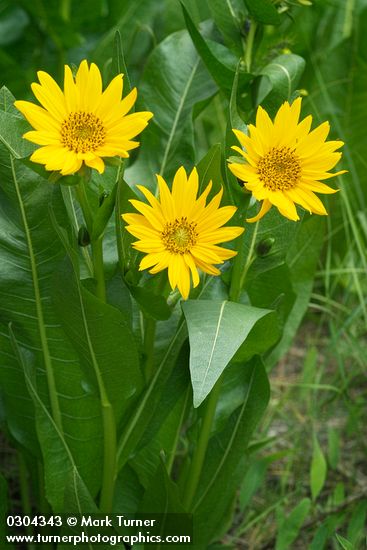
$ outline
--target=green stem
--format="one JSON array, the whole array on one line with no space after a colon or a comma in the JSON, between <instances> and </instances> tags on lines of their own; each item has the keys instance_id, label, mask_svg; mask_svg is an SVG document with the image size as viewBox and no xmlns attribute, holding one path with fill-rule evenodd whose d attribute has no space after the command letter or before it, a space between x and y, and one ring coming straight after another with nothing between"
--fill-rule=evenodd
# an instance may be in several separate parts
<instances>
[{"instance_id":1,"label":"green stem","mask_svg":"<svg viewBox=\"0 0 367 550\"><path fill-rule=\"evenodd\" d=\"M117 474L116 463L116 450L117 446L116 437L116 424L113 409L104 391L101 400L104 435L104 458L103 467L102 486L100 500L100 511L107 514L112 511L115 483Z\"/></svg>"},{"instance_id":2,"label":"green stem","mask_svg":"<svg viewBox=\"0 0 367 550\"><path fill-rule=\"evenodd\" d=\"M246 232L243 233L240 238L238 244L238 253L234 260L229 295L229 299L232 301L238 302L240 298L241 292L244 286L246 277L249 269L255 257L254 251L255 247L258 228L258 222L256 222L250 244L249 250L245 261L245 256L244 241Z\"/></svg>"},{"instance_id":3,"label":"green stem","mask_svg":"<svg viewBox=\"0 0 367 550\"><path fill-rule=\"evenodd\" d=\"M156 321L151 318L147 318L145 323L144 336L144 342L143 346L145 359L145 375L147 382L152 378L154 367L154 346L156 330Z\"/></svg>"},{"instance_id":4,"label":"green stem","mask_svg":"<svg viewBox=\"0 0 367 550\"><path fill-rule=\"evenodd\" d=\"M33 244L23 201L15 169L13 157L10 155L10 160L13 179L25 232L28 248L31 267L33 285L38 326L41 345L44 361L49 392L49 396L53 420L54 420L61 433L63 433L61 413L59 405L53 368L48 343L43 313L39 284L36 258L33 248Z\"/></svg>"},{"instance_id":5,"label":"green stem","mask_svg":"<svg viewBox=\"0 0 367 550\"><path fill-rule=\"evenodd\" d=\"M103 235L101 237L91 242L93 267L94 277L97 283L96 290L96 294L102 301L106 302L106 290L104 273L103 250Z\"/></svg>"},{"instance_id":6,"label":"green stem","mask_svg":"<svg viewBox=\"0 0 367 550\"><path fill-rule=\"evenodd\" d=\"M243 232L241 236L237 239L237 254L234 259L233 264L231 279L229 294L230 301L238 302L241 291L241 276L244 263L245 254L244 247L245 238L246 232Z\"/></svg>"},{"instance_id":7,"label":"green stem","mask_svg":"<svg viewBox=\"0 0 367 550\"><path fill-rule=\"evenodd\" d=\"M257 23L253 20L251 18L250 23L250 27L246 43L246 48L244 54L244 59L245 65L247 72L250 72L251 70L252 55L253 49L254 40L256 32L257 27Z\"/></svg>"},{"instance_id":8,"label":"green stem","mask_svg":"<svg viewBox=\"0 0 367 550\"><path fill-rule=\"evenodd\" d=\"M153 375L154 371L154 348L156 329L156 321L150 317L146 317L144 327L144 341L143 345L145 360L145 376L147 381L150 381ZM156 286L154 293L158 296L163 295L167 280L165 273L161 273Z\"/></svg>"},{"instance_id":9,"label":"green stem","mask_svg":"<svg viewBox=\"0 0 367 550\"><path fill-rule=\"evenodd\" d=\"M112 510L115 484L117 473L116 462L117 450L117 433L116 422L112 405L109 400L96 358L93 352L93 359L94 369L96 374L100 397L103 428L104 450L102 484L100 499L100 510L104 513L110 513ZM104 273L103 250L103 233L99 238L92 240L91 245L92 253L93 271L94 277L97 283L96 294L102 301L106 302L106 291ZM90 207L85 187L85 180L82 175L80 183L76 186L77 198L82 209L84 218L89 234L92 235L93 223L93 214ZM92 343L89 342L90 349L93 350Z\"/></svg>"},{"instance_id":10,"label":"green stem","mask_svg":"<svg viewBox=\"0 0 367 550\"><path fill-rule=\"evenodd\" d=\"M186 391L182 408L181 416L177 425L177 429L172 447L172 449L166 464L168 474L170 475L171 473L175 458L180 437L181 429L186 417L190 404L191 387L190 382Z\"/></svg>"},{"instance_id":11,"label":"green stem","mask_svg":"<svg viewBox=\"0 0 367 550\"><path fill-rule=\"evenodd\" d=\"M216 409L221 387L221 376L217 381L208 398L197 445L189 470L188 477L183 496L183 504L186 510L190 510L192 505L193 501L199 481L210 437L211 431Z\"/></svg>"},{"instance_id":12,"label":"green stem","mask_svg":"<svg viewBox=\"0 0 367 550\"><path fill-rule=\"evenodd\" d=\"M106 302L106 292L104 272L103 251L103 233L99 238L92 240L91 245L92 251L93 275L97 283L96 294L102 301ZM85 180L82 175L79 183L76 187L77 198L82 210L87 229L90 235L92 234L93 224L93 215L86 192L85 185Z\"/></svg>"},{"instance_id":13,"label":"green stem","mask_svg":"<svg viewBox=\"0 0 367 550\"><path fill-rule=\"evenodd\" d=\"M85 179L81 175L81 179L78 185L75 187L78 201L82 210L84 218L88 230L91 234L93 223L93 218L86 192L85 185Z\"/></svg>"}]
</instances>

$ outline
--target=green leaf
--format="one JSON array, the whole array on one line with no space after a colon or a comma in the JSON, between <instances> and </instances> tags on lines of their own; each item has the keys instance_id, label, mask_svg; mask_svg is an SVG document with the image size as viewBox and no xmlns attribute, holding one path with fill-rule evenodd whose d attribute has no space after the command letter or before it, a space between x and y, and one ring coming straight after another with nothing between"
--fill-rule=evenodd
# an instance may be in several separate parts
<instances>
[{"instance_id":1,"label":"green leaf","mask_svg":"<svg viewBox=\"0 0 367 550\"><path fill-rule=\"evenodd\" d=\"M93 495L99 490L99 467L101 459L100 438L100 416L98 400L86 389L78 357L61 327L51 301L51 284L52 274L65 253L48 216L48 206L54 198L54 208L62 219L67 218L59 187L48 184L44 179L18 161L10 157L5 147L0 145L0 245L1 253L0 274L1 288L0 355L1 359L0 380L1 394L8 427L15 440L24 445L31 454L36 457L40 454L35 425L34 405L29 395L22 370L19 365L9 338L8 325L12 325L19 346L28 352L29 361L37 365L36 375L38 391L44 404L49 407L49 394L45 370L45 364L53 372L64 435L80 472Z\"/></svg>"},{"instance_id":2,"label":"green leaf","mask_svg":"<svg viewBox=\"0 0 367 550\"><path fill-rule=\"evenodd\" d=\"M246 6L251 16L259 23L266 25L279 25L281 20L278 12L271 0L244 0Z\"/></svg>"},{"instance_id":3,"label":"green leaf","mask_svg":"<svg viewBox=\"0 0 367 550\"><path fill-rule=\"evenodd\" d=\"M365 530L367 510L367 501L361 501L354 509L349 521L347 535L348 538L354 546L358 547L358 543L361 542L363 536L365 536Z\"/></svg>"},{"instance_id":4,"label":"green leaf","mask_svg":"<svg viewBox=\"0 0 367 550\"><path fill-rule=\"evenodd\" d=\"M29 123L25 120L21 114L17 111L13 105L15 99L6 87L0 88L0 140L14 157L18 159L27 157L35 150L36 146L21 137L23 134L30 129Z\"/></svg>"},{"instance_id":5,"label":"green leaf","mask_svg":"<svg viewBox=\"0 0 367 550\"><path fill-rule=\"evenodd\" d=\"M337 528L344 523L345 517L345 513L337 513L329 516L320 526L317 530L313 539L309 547L309 550L324 550L329 539L334 533Z\"/></svg>"},{"instance_id":6,"label":"green leaf","mask_svg":"<svg viewBox=\"0 0 367 550\"><path fill-rule=\"evenodd\" d=\"M252 433L263 414L266 408L269 398L269 384L264 367L260 359L256 358L243 366L242 376L245 383L245 389L242 403L230 417L222 431L211 438L206 455L198 488L194 501L193 513L195 518L194 527L194 539L199 550L207 548L209 542L221 536L226 527L223 523L223 518L232 504L237 489L243 477L243 469L246 458L246 450Z\"/></svg>"},{"instance_id":7,"label":"green leaf","mask_svg":"<svg viewBox=\"0 0 367 550\"><path fill-rule=\"evenodd\" d=\"M197 169L199 177L199 193L202 193L209 183L211 181L213 185L211 193L216 193L220 190L222 178L221 171L222 156L221 153L222 150L220 142L212 146L204 157L200 161L197 165Z\"/></svg>"},{"instance_id":8,"label":"green leaf","mask_svg":"<svg viewBox=\"0 0 367 550\"><path fill-rule=\"evenodd\" d=\"M184 509L181 503L177 486L169 478L165 465L160 461L154 477L150 486L146 492L141 503L140 508L141 513L157 512L159 510L165 513L184 513Z\"/></svg>"},{"instance_id":9,"label":"green leaf","mask_svg":"<svg viewBox=\"0 0 367 550\"><path fill-rule=\"evenodd\" d=\"M259 488L264 482L268 467L268 461L264 459L255 459L248 469L245 475L241 486L240 497L240 508L242 513L248 505L251 500L253 496Z\"/></svg>"},{"instance_id":10,"label":"green leaf","mask_svg":"<svg viewBox=\"0 0 367 550\"><path fill-rule=\"evenodd\" d=\"M327 470L327 466L325 458L316 436L314 436L313 441L313 451L310 474L310 482L312 498L314 500L316 500L324 485L326 478Z\"/></svg>"},{"instance_id":11,"label":"green leaf","mask_svg":"<svg viewBox=\"0 0 367 550\"><path fill-rule=\"evenodd\" d=\"M193 138L192 112L195 104L212 96L217 89L202 64L198 56L187 31L181 31L172 34L167 37L154 49L146 65L139 91L144 101L143 105L145 109L154 113L154 117L150 122L142 137L142 148L137 161L125 171L125 177L128 183L149 185L154 189L156 185L154 173L159 173L169 179L181 164L190 167L190 172L195 159L195 152ZM159 94L157 94L157 83L161 83L159 87Z\"/></svg>"},{"instance_id":12,"label":"green leaf","mask_svg":"<svg viewBox=\"0 0 367 550\"><path fill-rule=\"evenodd\" d=\"M130 200L133 199L138 199L137 195L134 192L124 180L120 178L117 185L115 217L116 237L120 269L122 274L124 274L130 269L134 267L138 254L136 250L132 247L135 237L128 232L125 227L126 225L121 216L123 214L136 212L135 208L131 205Z\"/></svg>"},{"instance_id":13,"label":"green leaf","mask_svg":"<svg viewBox=\"0 0 367 550\"><path fill-rule=\"evenodd\" d=\"M340 546L343 550L355 550L355 546L348 540L344 537L336 533L335 536L336 539Z\"/></svg>"},{"instance_id":14,"label":"green leaf","mask_svg":"<svg viewBox=\"0 0 367 550\"><path fill-rule=\"evenodd\" d=\"M147 316L157 320L166 320L171 316L172 312L165 298L162 294L156 294L153 290L139 286L129 285L129 289L132 295L139 305L143 313Z\"/></svg>"},{"instance_id":15,"label":"green leaf","mask_svg":"<svg viewBox=\"0 0 367 550\"><path fill-rule=\"evenodd\" d=\"M131 51L137 32L139 36L145 25L150 23L151 19L160 7L155 0L141 0L138 2L128 2L123 4L119 1L110 3L108 8L110 12L110 20L106 32L96 45L90 56L99 66L103 66L106 61L106 52L112 52L116 38L116 30L121 34L123 45L123 50L129 53L130 58L134 53ZM138 49L138 45L134 43L135 49Z\"/></svg>"},{"instance_id":16,"label":"green leaf","mask_svg":"<svg viewBox=\"0 0 367 550\"><path fill-rule=\"evenodd\" d=\"M188 345L185 344L182 349L177 361L174 369L163 389L160 400L154 415L151 419L137 448L137 452L134 456L133 467L137 473L142 484L146 487L149 485L150 479L155 472L159 461L159 455L163 453L166 459L167 469L173 464L175 447L179 439L184 416L188 411L188 406L191 402L191 390L189 378L188 365L189 354Z\"/></svg>"},{"instance_id":17,"label":"green leaf","mask_svg":"<svg viewBox=\"0 0 367 550\"><path fill-rule=\"evenodd\" d=\"M123 314L116 308L101 301L82 286L77 273L73 269L69 262L65 262L55 274L53 292L53 301L61 323L80 357L80 361L88 380L92 382L97 392L98 387L97 376L101 376L103 381L108 398L113 407L118 422L129 404L129 400L137 395L141 388L143 381L140 369L138 351L133 334ZM67 292L64 291L67 281Z\"/></svg>"},{"instance_id":18,"label":"green leaf","mask_svg":"<svg viewBox=\"0 0 367 550\"><path fill-rule=\"evenodd\" d=\"M258 320L250 331L246 339L239 348L233 358L233 362L245 362L252 358L255 355L261 355L266 352L276 344L280 337L279 318L278 313L274 311L270 311L265 316Z\"/></svg>"},{"instance_id":19,"label":"green leaf","mask_svg":"<svg viewBox=\"0 0 367 550\"><path fill-rule=\"evenodd\" d=\"M311 501L307 498L301 499L301 501L288 516L284 517L278 528L275 550L285 550L291 547L291 544L295 541L302 526L309 513L311 506Z\"/></svg>"},{"instance_id":20,"label":"green leaf","mask_svg":"<svg viewBox=\"0 0 367 550\"><path fill-rule=\"evenodd\" d=\"M6 480L0 472L0 539L4 541L6 532L6 517L8 510L8 491L7 484Z\"/></svg>"},{"instance_id":21,"label":"green leaf","mask_svg":"<svg viewBox=\"0 0 367 550\"><path fill-rule=\"evenodd\" d=\"M214 80L220 88L230 93L234 76L234 71L230 69L225 65L219 61L216 55L214 55L206 42L196 27L184 5L181 4L187 28L194 44L200 56Z\"/></svg>"},{"instance_id":22,"label":"green leaf","mask_svg":"<svg viewBox=\"0 0 367 550\"><path fill-rule=\"evenodd\" d=\"M255 277L251 277L247 290L252 305L258 307L271 309L276 308L278 317L278 321L281 327L283 327L295 301L296 297L292 287L291 278L291 274L286 264L284 263L273 268L257 273ZM259 272L262 267L261 263L267 263L269 259L264 258L258 261ZM265 329L264 334L265 341L271 335ZM268 350L271 346L272 342L267 347Z\"/></svg>"},{"instance_id":23,"label":"green leaf","mask_svg":"<svg viewBox=\"0 0 367 550\"><path fill-rule=\"evenodd\" d=\"M221 302L200 300L189 300L181 305L188 325L190 345L190 370L194 396L194 407L198 407L205 399L227 365L246 338L258 320L271 312L267 310L226 301Z\"/></svg>"},{"instance_id":24,"label":"green leaf","mask_svg":"<svg viewBox=\"0 0 367 550\"><path fill-rule=\"evenodd\" d=\"M236 52L240 56L242 53L240 11L243 6L242 2L239 0L228 0L224 2L221 0L208 0L208 4L215 22L229 46L236 48Z\"/></svg>"},{"instance_id":25,"label":"green leaf","mask_svg":"<svg viewBox=\"0 0 367 550\"><path fill-rule=\"evenodd\" d=\"M103 233L113 212L115 205L117 189L117 182L113 187L111 193L105 198L95 214L93 222L93 227L91 235L91 239L94 240L98 239Z\"/></svg>"},{"instance_id":26,"label":"green leaf","mask_svg":"<svg viewBox=\"0 0 367 550\"><path fill-rule=\"evenodd\" d=\"M11 330L11 338L19 361L24 372L27 388L35 406L37 431L43 456L43 460L45 476L45 486L46 496L51 505L54 512L61 513L70 507L70 495L67 504L64 499L64 491L73 495L73 501L78 504L81 500L81 490L83 494L83 502L87 501L91 504L93 511L97 511L92 498L81 477L71 451L62 433L57 426L42 400L37 390L35 370L29 363L27 354L22 350ZM73 505L71 511L76 508ZM81 512L80 508L75 510Z\"/></svg>"},{"instance_id":27,"label":"green leaf","mask_svg":"<svg viewBox=\"0 0 367 550\"><path fill-rule=\"evenodd\" d=\"M123 87L124 91L124 95L126 95L130 92L132 88L129 77L125 60L120 31L116 30L114 42L114 54L112 59L110 76L112 80L112 78L119 74L123 74L124 76Z\"/></svg>"},{"instance_id":28,"label":"green leaf","mask_svg":"<svg viewBox=\"0 0 367 550\"><path fill-rule=\"evenodd\" d=\"M239 75L239 64L238 64L233 81L229 104L228 116L226 129L225 144L225 156L227 160L232 155L233 151L231 147L236 144L238 146L238 141L233 132L234 129L240 130L247 134L247 127L239 115L237 103ZM231 198L231 203L240 207L234 217L239 223L243 223L243 219L240 218L243 208L248 205L249 197L246 197L236 178L230 171L226 161L224 170L225 176L226 188L228 193Z\"/></svg>"},{"instance_id":29,"label":"green leaf","mask_svg":"<svg viewBox=\"0 0 367 550\"><path fill-rule=\"evenodd\" d=\"M283 335L280 341L267 359L267 364L274 365L289 347L307 309L309 302L314 282L314 275L320 253L323 243L323 237L325 228L323 219L319 216L309 216L306 214L304 219L301 223L295 236L288 244L286 262L289 268L292 287L296 297L292 308L284 326ZM294 227L294 222L290 222Z\"/></svg>"},{"instance_id":30,"label":"green leaf","mask_svg":"<svg viewBox=\"0 0 367 550\"><path fill-rule=\"evenodd\" d=\"M131 415L124 424L124 429L118 444L118 468L121 469L129 458L132 452L137 446L143 435L159 403L163 389L174 367L183 344L187 337L186 328L184 323L180 322L175 333L160 362L156 369L154 376L150 383L149 387L145 390Z\"/></svg>"},{"instance_id":31,"label":"green leaf","mask_svg":"<svg viewBox=\"0 0 367 550\"><path fill-rule=\"evenodd\" d=\"M305 68L305 60L300 56L293 54L282 54L274 59L259 72L263 76L260 80L257 96L256 104L261 104L274 115L281 103L286 100L291 100L293 94L299 82Z\"/></svg>"}]
</instances>

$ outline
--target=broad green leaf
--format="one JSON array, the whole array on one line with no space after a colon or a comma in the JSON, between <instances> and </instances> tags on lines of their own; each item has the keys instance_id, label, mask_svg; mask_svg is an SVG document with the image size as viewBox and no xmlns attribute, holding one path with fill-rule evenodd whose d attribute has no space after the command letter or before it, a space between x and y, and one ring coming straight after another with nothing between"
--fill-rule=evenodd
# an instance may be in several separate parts
<instances>
[{"instance_id":1,"label":"broad green leaf","mask_svg":"<svg viewBox=\"0 0 367 550\"><path fill-rule=\"evenodd\" d=\"M160 536L163 541L166 536L175 534L178 532L192 537L192 519L190 515L186 514L181 502L178 487L169 477L165 464L161 459L150 484L145 493L139 508L139 513L149 516L149 513L155 513L159 510L161 517L159 521L154 526L150 527L150 532ZM162 544L153 544L152 549L158 549L162 548Z\"/></svg>"},{"instance_id":2,"label":"broad green leaf","mask_svg":"<svg viewBox=\"0 0 367 550\"><path fill-rule=\"evenodd\" d=\"M308 306L313 286L314 275L322 246L325 226L323 220L318 216L310 216L306 214L305 218L301 223L294 239L288 242L288 248L286 258L286 262L289 268L292 288L296 295L296 299L291 310L283 331L283 335L280 341L267 359L267 364L274 365L286 351L290 345L306 311ZM290 222L294 226L294 222Z\"/></svg>"},{"instance_id":3,"label":"broad green leaf","mask_svg":"<svg viewBox=\"0 0 367 550\"><path fill-rule=\"evenodd\" d=\"M300 56L293 54L282 54L274 59L261 70L260 74L263 75L259 84L257 98L257 104L261 104L267 108L273 115L277 111L281 103L286 100L290 101L305 68L305 60Z\"/></svg>"},{"instance_id":4,"label":"broad green leaf","mask_svg":"<svg viewBox=\"0 0 367 550\"><path fill-rule=\"evenodd\" d=\"M130 416L125 422L123 431L118 444L118 454L117 458L118 464L118 468L121 469L129 458L132 452L138 445L158 405L162 391L173 369L182 346L187 337L186 328L184 323L180 322L174 335L162 358L148 387L142 394Z\"/></svg>"},{"instance_id":5,"label":"broad green leaf","mask_svg":"<svg viewBox=\"0 0 367 550\"><path fill-rule=\"evenodd\" d=\"M283 264L259 273L249 281L247 291L252 305L263 308L276 309L280 326L283 327L295 301L296 297L292 287L291 278L291 274L286 264ZM264 341L272 337L272 342L267 346L267 350L275 343L273 338L274 332L270 333L264 330ZM254 337L256 331L254 330L251 336ZM259 268L261 262L258 260ZM267 261L264 257L262 261Z\"/></svg>"},{"instance_id":6,"label":"broad green leaf","mask_svg":"<svg viewBox=\"0 0 367 550\"><path fill-rule=\"evenodd\" d=\"M222 162L221 147L219 143L212 146L205 156L200 161L197 166L197 169L199 177L199 193L202 193L209 183L211 181L213 185L211 193L215 193L218 192L221 186L222 181L221 166Z\"/></svg>"},{"instance_id":7,"label":"broad green leaf","mask_svg":"<svg viewBox=\"0 0 367 550\"><path fill-rule=\"evenodd\" d=\"M98 395L98 378L101 377L109 400L113 407L118 422L126 409L131 398L136 397L142 386L142 375L140 369L137 347L131 330L125 318L119 310L108 304L104 303L84 288L70 263L66 261L55 274L53 293L53 301L61 323L71 342L79 355L87 380L91 381ZM67 293L64 291L66 283L68 288Z\"/></svg>"},{"instance_id":8,"label":"broad green leaf","mask_svg":"<svg viewBox=\"0 0 367 550\"><path fill-rule=\"evenodd\" d=\"M269 383L261 360L257 358L243 366L243 379L245 383L245 390L242 403L230 417L222 431L211 438L205 459L197 492L192 510L195 519L194 526L194 540L199 550L208 548L208 543L222 535L226 527L223 523L223 517L231 506L237 489L243 476L243 471L246 449L254 429L265 411L269 398Z\"/></svg>"},{"instance_id":9,"label":"broad green leaf","mask_svg":"<svg viewBox=\"0 0 367 550\"><path fill-rule=\"evenodd\" d=\"M188 328L190 344L190 368L194 397L194 407L198 407L206 398L227 365L246 338L258 320L271 312L267 310L226 301L187 300L182 306Z\"/></svg>"},{"instance_id":10,"label":"broad green leaf","mask_svg":"<svg viewBox=\"0 0 367 550\"><path fill-rule=\"evenodd\" d=\"M106 61L106 53L111 54L116 38L116 32L118 31L122 38L123 51L129 52L130 56L134 54L131 50L136 34L140 35L143 28L159 10L159 4L154 0L141 0L138 2L110 2L109 9L111 17L107 31L97 43L90 57L101 67ZM139 44L135 44L135 48L138 49Z\"/></svg>"},{"instance_id":11,"label":"broad green leaf","mask_svg":"<svg viewBox=\"0 0 367 550\"><path fill-rule=\"evenodd\" d=\"M280 337L281 332L279 326L279 316L277 311L272 311L257 321L245 340L239 348L233 358L233 362L245 362L252 358L255 355L261 355L267 352L276 344Z\"/></svg>"},{"instance_id":12,"label":"broad green leaf","mask_svg":"<svg viewBox=\"0 0 367 550\"><path fill-rule=\"evenodd\" d=\"M30 129L29 123L24 118L13 106L15 99L6 87L0 89L0 140L14 157L18 159L27 157L34 151L35 146L26 140L22 138L23 134Z\"/></svg>"},{"instance_id":13,"label":"broad green leaf","mask_svg":"<svg viewBox=\"0 0 367 550\"><path fill-rule=\"evenodd\" d=\"M223 64L212 51L209 46L196 27L184 5L182 4L183 11L187 28L194 44L201 58L205 64L213 79L219 87L229 93L231 89L234 75L234 71L229 68L228 66Z\"/></svg>"},{"instance_id":14,"label":"broad green leaf","mask_svg":"<svg viewBox=\"0 0 367 550\"><path fill-rule=\"evenodd\" d=\"M227 0L224 2L221 0L208 0L208 4L215 22L228 45L236 48L236 52L240 55L242 54L242 43L240 15L241 10L243 7L241 0Z\"/></svg>"},{"instance_id":15,"label":"broad green leaf","mask_svg":"<svg viewBox=\"0 0 367 550\"><path fill-rule=\"evenodd\" d=\"M289 515L285 517L280 525L279 525L277 534L275 550L287 550L296 539L303 524L309 513L311 506L311 500L305 497L292 511Z\"/></svg>"},{"instance_id":16,"label":"broad green leaf","mask_svg":"<svg viewBox=\"0 0 367 550\"><path fill-rule=\"evenodd\" d=\"M154 174L159 173L165 177L171 177L182 163L191 171L195 158L192 123L191 116L194 105L214 94L216 89L207 72L201 63L187 31L180 31L172 34L163 40L153 51L146 65L139 91L143 100L144 109L154 112L154 116L145 130L142 137L142 149L136 162L125 171L125 177L128 183L150 185L153 189L156 184ZM159 83L159 94L157 94L157 83Z\"/></svg>"},{"instance_id":17,"label":"broad green leaf","mask_svg":"<svg viewBox=\"0 0 367 550\"><path fill-rule=\"evenodd\" d=\"M123 84L124 95L126 95L130 92L132 88L129 77L126 65L124 53L122 43L120 30L116 30L114 42L114 54L112 59L111 68L111 79L119 74L123 74L124 77Z\"/></svg>"},{"instance_id":18,"label":"broad green leaf","mask_svg":"<svg viewBox=\"0 0 367 550\"><path fill-rule=\"evenodd\" d=\"M310 483L312 498L314 500L316 500L324 485L326 478L327 470L327 466L325 458L316 436L314 436L313 443L313 452L311 464L310 477Z\"/></svg>"},{"instance_id":19,"label":"broad green leaf","mask_svg":"<svg viewBox=\"0 0 367 550\"><path fill-rule=\"evenodd\" d=\"M181 503L177 486L170 480L164 464L160 462L151 485L146 492L141 503L140 509L141 513L157 512L158 509L169 513L184 513L184 509Z\"/></svg>"},{"instance_id":20,"label":"broad green leaf","mask_svg":"<svg viewBox=\"0 0 367 550\"><path fill-rule=\"evenodd\" d=\"M49 184L41 177L10 156L5 148L0 146L0 247L1 251L0 274L1 285L0 350L1 361L0 382L3 404L9 429L14 439L24 445L33 456L40 455L35 428L34 404L29 395L22 370L19 365L9 338L8 325L11 324L19 346L28 353L29 361L37 365L36 375L38 392L46 406L49 407L49 396L45 370L46 366L54 376L64 435L78 468L90 491L95 494L99 488L99 467L101 458L100 439L100 415L98 401L83 384L84 377L76 354L61 327L51 301L51 277L64 252L48 216L48 207L54 194L55 209L61 218L67 218L59 188Z\"/></svg>"},{"instance_id":21,"label":"broad green leaf","mask_svg":"<svg viewBox=\"0 0 367 550\"><path fill-rule=\"evenodd\" d=\"M114 504L113 509L116 511L122 511L127 514L133 514L137 513L138 508L144 494L144 488L141 484L134 470L130 464L126 464L124 468L119 473L116 482L115 489Z\"/></svg>"},{"instance_id":22,"label":"broad green leaf","mask_svg":"<svg viewBox=\"0 0 367 550\"><path fill-rule=\"evenodd\" d=\"M154 292L155 289L145 288L142 286L129 285L129 289L132 295L139 305L142 312L148 317L158 320L165 320L169 318L172 312L170 308L167 304L166 298L161 294ZM165 277L165 274L161 275Z\"/></svg>"},{"instance_id":23,"label":"broad green leaf","mask_svg":"<svg viewBox=\"0 0 367 550\"><path fill-rule=\"evenodd\" d=\"M28 390L34 404L36 412L36 426L42 452L45 476L45 484L46 496L51 505L54 512L59 513L66 511L65 504L68 508L70 504L70 495L67 504L63 496L67 490L72 494L74 503L78 503L82 500L84 506L86 501L92 504L89 508L97 511L92 498L81 477L71 451L65 439L63 434L57 426L37 391L35 371L28 361L27 356L17 343L15 336L11 333L12 342L16 350L17 356L23 370ZM76 506L72 506L72 512Z\"/></svg>"},{"instance_id":24,"label":"broad green leaf","mask_svg":"<svg viewBox=\"0 0 367 550\"><path fill-rule=\"evenodd\" d=\"M191 390L188 369L188 345L184 345L173 371L163 390L157 409L145 431L134 457L132 465L142 484L147 488L158 465L160 457L164 452L167 468L171 469L173 463L175 447L178 443L184 417L188 411L188 407L191 402Z\"/></svg>"},{"instance_id":25,"label":"broad green leaf","mask_svg":"<svg viewBox=\"0 0 367 550\"><path fill-rule=\"evenodd\" d=\"M276 8L271 0L243 0L251 16L259 23L267 25L280 25L280 17Z\"/></svg>"}]
</instances>

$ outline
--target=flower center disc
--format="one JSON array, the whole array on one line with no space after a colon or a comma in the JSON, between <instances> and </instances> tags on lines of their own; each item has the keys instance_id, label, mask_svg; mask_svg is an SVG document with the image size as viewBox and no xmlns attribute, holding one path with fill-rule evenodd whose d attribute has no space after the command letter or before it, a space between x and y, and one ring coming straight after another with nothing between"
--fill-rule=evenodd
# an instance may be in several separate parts
<instances>
[{"instance_id":1,"label":"flower center disc","mask_svg":"<svg viewBox=\"0 0 367 550\"><path fill-rule=\"evenodd\" d=\"M166 224L161 234L164 245L169 252L176 254L183 254L189 251L196 243L197 235L195 228L197 223L189 223L185 217L182 218Z\"/></svg>"},{"instance_id":2,"label":"flower center disc","mask_svg":"<svg viewBox=\"0 0 367 550\"><path fill-rule=\"evenodd\" d=\"M106 135L106 131L100 119L93 114L80 111L81 112L72 112L66 120L61 124L61 138L62 144L70 150L79 153L85 153L91 151L95 151L98 147L104 143Z\"/></svg>"},{"instance_id":3,"label":"flower center disc","mask_svg":"<svg viewBox=\"0 0 367 550\"><path fill-rule=\"evenodd\" d=\"M263 157L258 161L258 171L259 177L265 187L272 191L287 190L295 187L300 179L301 171L300 162L292 150L288 147L281 147L279 148L273 148Z\"/></svg>"}]
</instances>

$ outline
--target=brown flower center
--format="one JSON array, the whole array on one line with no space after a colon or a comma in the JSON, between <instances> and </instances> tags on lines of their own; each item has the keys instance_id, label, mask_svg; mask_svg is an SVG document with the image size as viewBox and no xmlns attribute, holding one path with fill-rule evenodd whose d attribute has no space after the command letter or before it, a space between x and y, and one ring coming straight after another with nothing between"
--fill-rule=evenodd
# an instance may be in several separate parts
<instances>
[{"instance_id":1,"label":"brown flower center","mask_svg":"<svg viewBox=\"0 0 367 550\"><path fill-rule=\"evenodd\" d=\"M301 166L298 158L293 151L288 147L274 147L264 156L259 160L257 166L259 178L263 183L264 187L272 191L275 191L291 189L295 187L299 181L301 174Z\"/></svg>"},{"instance_id":2,"label":"brown flower center","mask_svg":"<svg viewBox=\"0 0 367 550\"><path fill-rule=\"evenodd\" d=\"M104 143L106 135L106 131L101 120L93 114L80 111L70 113L67 119L61 124L61 142L68 149L77 153L84 153L95 150Z\"/></svg>"},{"instance_id":3,"label":"brown flower center","mask_svg":"<svg viewBox=\"0 0 367 550\"><path fill-rule=\"evenodd\" d=\"M189 251L195 244L198 236L196 230L196 223L188 222L186 217L182 217L172 222L166 223L161 235L163 243L168 251L174 254L183 254Z\"/></svg>"}]
</instances>

